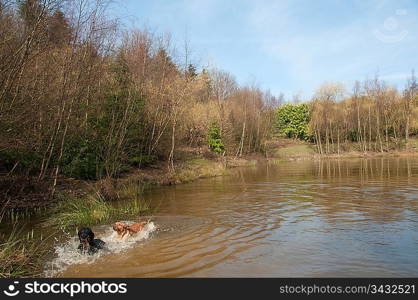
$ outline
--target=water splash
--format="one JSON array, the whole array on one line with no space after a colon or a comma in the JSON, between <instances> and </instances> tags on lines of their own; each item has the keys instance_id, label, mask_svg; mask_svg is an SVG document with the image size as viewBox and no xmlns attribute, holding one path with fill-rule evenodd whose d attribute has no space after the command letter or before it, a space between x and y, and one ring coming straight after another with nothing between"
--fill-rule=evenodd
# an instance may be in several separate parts
<instances>
[{"instance_id":1,"label":"water splash","mask_svg":"<svg viewBox=\"0 0 418 300\"><path fill-rule=\"evenodd\" d=\"M123 252L130 248L134 247L139 242L148 239L151 233L156 230L156 226L153 222L149 222L139 233L131 237L122 240L118 237L116 232L109 226L103 226L93 229L96 233L96 238L102 239L106 244L106 248L93 255L81 254L77 249L79 242L78 237L76 236L71 237L66 243L55 247L55 255L51 262L47 264L44 273L45 277L51 277L56 276L66 270L69 266L77 264L92 264L102 257L109 254ZM129 224L133 222L125 222Z\"/></svg>"}]
</instances>

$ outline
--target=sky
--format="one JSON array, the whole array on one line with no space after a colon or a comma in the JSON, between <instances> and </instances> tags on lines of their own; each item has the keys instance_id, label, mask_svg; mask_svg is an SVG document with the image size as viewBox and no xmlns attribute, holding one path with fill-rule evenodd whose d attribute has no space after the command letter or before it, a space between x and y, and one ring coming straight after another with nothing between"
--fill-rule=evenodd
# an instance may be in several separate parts
<instances>
[{"instance_id":1,"label":"sky","mask_svg":"<svg viewBox=\"0 0 418 300\"><path fill-rule=\"evenodd\" d=\"M412 0L315 0L140 0L123 0L113 10L127 27L148 28L157 33L170 33L173 42L179 50L183 49L186 40L191 51L192 61L199 66L215 67L230 72L240 84L256 84L265 89L269 89L274 95L285 94L286 99L291 100L295 94L304 100L309 100L323 82L341 82L345 84L349 93L355 80L371 79L377 75L388 83L402 89L412 69L418 69L418 0Z\"/></svg>"}]
</instances>

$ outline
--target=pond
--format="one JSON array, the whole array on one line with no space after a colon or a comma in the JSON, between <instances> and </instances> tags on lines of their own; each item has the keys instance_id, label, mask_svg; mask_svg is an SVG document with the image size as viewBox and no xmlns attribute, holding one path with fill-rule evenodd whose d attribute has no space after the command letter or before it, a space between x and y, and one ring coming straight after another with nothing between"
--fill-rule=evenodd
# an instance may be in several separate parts
<instances>
[{"instance_id":1,"label":"pond","mask_svg":"<svg viewBox=\"0 0 418 300\"><path fill-rule=\"evenodd\" d=\"M389 158L337 160L308 160L259 164L255 167L234 169L232 175L200 180L187 184L157 188L146 191L144 197L158 207L158 215L151 218L157 228L148 237L121 251L103 255L90 264L84 263L71 265L58 275L68 277L273 277L389 277L418 276L418 158L407 157Z\"/></svg>"}]
</instances>

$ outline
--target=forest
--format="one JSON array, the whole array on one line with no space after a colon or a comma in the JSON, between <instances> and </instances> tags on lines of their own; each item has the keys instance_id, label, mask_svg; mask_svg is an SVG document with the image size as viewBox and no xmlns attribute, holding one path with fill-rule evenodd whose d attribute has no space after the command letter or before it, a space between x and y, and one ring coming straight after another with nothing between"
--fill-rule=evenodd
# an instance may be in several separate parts
<instances>
[{"instance_id":1,"label":"forest","mask_svg":"<svg viewBox=\"0 0 418 300\"><path fill-rule=\"evenodd\" d=\"M275 126L279 134L292 138L302 139L314 143L319 154L340 153L351 150L362 152L389 152L394 150L401 151L411 151L411 144L410 139L416 137L418 133L418 84L413 70L402 92L387 84L377 76L373 79L355 82L352 92L347 95L344 85L337 83L325 83L318 88L311 101L303 104L288 104L278 108Z\"/></svg>"},{"instance_id":2,"label":"forest","mask_svg":"<svg viewBox=\"0 0 418 300\"><path fill-rule=\"evenodd\" d=\"M198 67L190 62L188 46L181 52L173 44L169 35L158 35L146 30L134 29L124 30L117 19L109 17L106 1L0 0L0 172L11 178L15 175L28 177L38 182L51 180L53 194L59 176L89 179L116 177L132 168L144 167L156 161L164 161L168 172L174 172L178 149L188 147L209 147L215 153L241 156L246 153L262 150L264 140L268 137L273 120L276 98L254 86L239 86L232 75L221 70Z\"/></svg>"},{"instance_id":3,"label":"forest","mask_svg":"<svg viewBox=\"0 0 418 300\"><path fill-rule=\"evenodd\" d=\"M319 154L341 153L347 143L356 143L359 151L387 151L407 148L409 139L418 133L417 82L413 73L401 93L378 78L357 82L349 95L341 84L328 83L321 86L310 101L303 104L283 104L283 96L277 97L255 85L239 85L233 75L225 71L192 64L188 43L181 47L175 45L168 34L159 34L143 29L124 29L119 20L110 16L106 1L73 0L69 1L47 0L0 0L0 178L0 188L6 196L15 184L25 178L36 184L47 183L49 192L54 195L59 176L88 180L117 177L129 170L146 167L156 162L163 162L168 173L176 173L176 162L182 149L209 149L214 155L238 157L252 153L266 153L266 141L276 136L286 136L314 143Z\"/></svg>"}]
</instances>

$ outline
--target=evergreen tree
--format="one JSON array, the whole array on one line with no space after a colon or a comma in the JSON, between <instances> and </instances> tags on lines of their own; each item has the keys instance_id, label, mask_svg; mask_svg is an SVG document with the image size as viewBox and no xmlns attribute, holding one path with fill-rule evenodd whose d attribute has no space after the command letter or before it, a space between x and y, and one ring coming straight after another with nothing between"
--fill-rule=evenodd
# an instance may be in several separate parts
<instances>
[{"instance_id":1,"label":"evergreen tree","mask_svg":"<svg viewBox=\"0 0 418 300\"><path fill-rule=\"evenodd\" d=\"M49 40L52 44L57 45L61 45L67 43L71 40L72 36L72 31L68 21L64 14L61 10L57 10L48 18L48 32Z\"/></svg>"}]
</instances>

